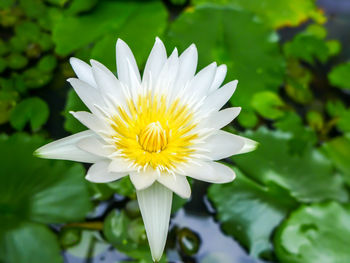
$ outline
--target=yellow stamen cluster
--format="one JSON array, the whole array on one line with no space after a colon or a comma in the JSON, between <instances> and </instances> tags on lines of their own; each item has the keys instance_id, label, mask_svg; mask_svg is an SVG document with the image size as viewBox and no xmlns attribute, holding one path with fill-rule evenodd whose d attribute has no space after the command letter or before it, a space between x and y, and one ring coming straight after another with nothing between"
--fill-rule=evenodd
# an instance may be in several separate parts
<instances>
[{"instance_id":1,"label":"yellow stamen cluster","mask_svg":"<svg viewBox=\"0 0 350 263\"><path fill-rule=\"evenodd\" d=\"M199 136L193 131L197 124L194 120L193 115L188 106L181 104L178 99L169 104L164 96L149 95L139 95L136 101L130 99L126 107L118 107L117 114L113 115L111 125L115 132L113 137L117 153L122 157L130 161L132 165L138 169L146 169L150 167L160 172L167 172L172 173L176 172L179 165L187 162L194 152L193 145L195 139Z\"/></svg>"}]
</instances>

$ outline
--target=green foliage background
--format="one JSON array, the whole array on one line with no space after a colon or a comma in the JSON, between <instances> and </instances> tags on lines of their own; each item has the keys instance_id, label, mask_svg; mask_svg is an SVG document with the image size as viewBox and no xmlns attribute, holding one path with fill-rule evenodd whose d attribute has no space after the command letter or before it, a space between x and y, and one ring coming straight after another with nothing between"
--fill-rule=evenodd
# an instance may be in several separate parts
<instances>
[{"instance_id":1,"label":"green foliage background","mask_svg":"<svg viewBox=\"0 0 350 263\"><path fill-rule=\"evenodd\" d=\"M89 183L84 180L85 167L70 162L41 160L32 156L33 150L49 141L86 129L68 113L86 108L64 79L75 76L68 62L69 57L74 56L87 61L92 58L98 60L115 73L115 43L118 37L127 42L135 54L139 67L143 68L156 36L163 39L169 54L176 45L181 52L192 43L196 43L199 54L199 69L214 61L229 66L226 81L239 79L239 87L229 103L243 109L237 120L225 129L251 138L261 143L255 152L225 160L237 173L237 179L232 183L221 185L192 185L203 188L215 210L211 215L218 221L223 232L237 240L250 256L271 262L294 263L350 263L350 206L349 202L350 170L350 62L343 49L347 44L331 38L325 26L329 17L311 0L166 0L162 1L82 0L0 0L0 262L11 263L64 262L60 250L79 258L93 257L111 245L136 262L151 262L146 236L131 183L128 179L103 185ZM197 240L190 231L180 231L169 237L168 249L176 249L184 262L189 262L198 250L198 244L184 248L182 232L187 234L185 238ZM187 201L175 197L173 213L182 207ZM97 212L104 203L109 208L102 213ZM92 243L95 253L88 248Z\"/></svg>"}]
</instances>

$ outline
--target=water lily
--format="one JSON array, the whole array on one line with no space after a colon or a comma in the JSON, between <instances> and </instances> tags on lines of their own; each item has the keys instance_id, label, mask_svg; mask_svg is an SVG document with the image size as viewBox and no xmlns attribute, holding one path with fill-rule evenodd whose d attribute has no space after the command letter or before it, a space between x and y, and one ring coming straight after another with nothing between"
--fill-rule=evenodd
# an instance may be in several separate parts
<instances>
[{"instance_id":1,"label":"water lily","mask_svg":"<svg viewBox=\"0 0 350 263\"><path fill-rule=\"evenodd\" d=\"M242 108L234 107L220 110L236 90L237 81L232 81L221 87L227 71L225 64L219 66L214 62L196 73L197 63L197 50L194 43L179 56L176 48L168 58L163 42L157 38L145 66L142 78L131 50L120 38L116 43L117 77L98 61L91 60L91 66L76 58L71 58L70 62L78 78L72 78L68 80L78 95L91 112L70 112L89 129L48 144L38 149L35 154L43 158L61 159L92 163L86 175L87 180L98 183L112 182L128 175L136 189L138 202L144 222L153 260L159 261L163 252L167 236L173 192L184 198L190 198L191 189L186 176L212 183L225 183L234 180L235 174L231 168L216 161L233 155L247 152L255 149L256 143L249 139L220 130L238 115Z\"/></svg>"}]
</instances>

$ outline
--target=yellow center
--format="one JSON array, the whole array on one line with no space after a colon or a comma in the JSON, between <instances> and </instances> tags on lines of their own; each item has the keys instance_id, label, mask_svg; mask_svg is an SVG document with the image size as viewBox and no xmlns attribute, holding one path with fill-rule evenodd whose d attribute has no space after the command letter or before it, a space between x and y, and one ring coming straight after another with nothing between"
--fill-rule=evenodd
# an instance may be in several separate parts
<instances>
[{"instance_id":1,"label":"yellow center","mask_svg":"<svg viewBox=\"0 0 350 263\"><path fill-rule=\"evenodd\" d=\"M153 122L146 126L146 128L141 131L139 138L139 142L145 151L152 152L159 152L165 148L167 144L167 134L165 130L162 127L159 121L157 122Z\"/></svg>"},{"instance_id":2,"label":"yellow center","mask_svg":"<svg viewBox=\"0 0 350 263\"><path fill-rule=\"evenodd\" d=\"M136 101L130 99L127 104L127 107L118 107L117 112L110 121L111 126L116 133L112 136L117 154L131 162L134 167L138 169L145 169L150 167L160 172L176 172L178 165L187 162L195 151L192 146L194 145L194 141L198 136L194 129L197 125L193 117L193 113L187 105L181 104L179 100L169 103L165 96L157 96L150 93L146 95L139 95Z\"/></svg>"}]
</instances>

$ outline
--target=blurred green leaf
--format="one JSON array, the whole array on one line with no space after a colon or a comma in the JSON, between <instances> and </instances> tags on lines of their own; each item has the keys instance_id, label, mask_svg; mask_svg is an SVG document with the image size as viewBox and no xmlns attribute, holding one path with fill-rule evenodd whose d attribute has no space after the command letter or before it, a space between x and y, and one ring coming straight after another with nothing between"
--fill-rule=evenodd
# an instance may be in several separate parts
<instances>
[{"instance_id":1,"label":"blurred green leaf","mask_svg":"<svg viewBox=\"0 0 350 263\"><path fill-rule=\"evenodd\" d=\"M312 0L262 0L258 1L252 0L192 0L192 2L196 4L205 3L213 3L228 4L236 8L242 8L250 11L257 14L273 28L277 28L285 26L297 26L310 18L314 20L319 23L322 23L326 21L326 18L321 10L317 8L316 3Z\"/></svg>"},{"instance_id":2,"label":"blurred green leaf","mask_svg":"<svg viewBox=\"0 0 350 263\"><path fill-rule=\"evenodd\" d=\"M23 74L24 81L27 87L31 89L41 88L42 87L49 83L52 78L52 74L48 72L43 72L39 69L35 67L33 67L24 71Z\"/></svg>"},{"instance_id":3,"label":"blurred green leaf","mask_svg":"<svg viewBox=\"0 0 350 263\"><path fill-rule=\"evenodd\" d=\"M299 61L295 59L288 59L287 64L287 82L285 88L288 95L291 98L296 102L303 104L306 104L311 102L313 98L313 95L309 87L310 83L312 80L312 74L307 68L303 67Z\"/></svg>"},{"instance_id":4,"label":"blurred green leaf","mask_svg":"<svg viewBox=\"0 0 350 263\"><path fill-rule=\"evenodd\" d=\"M107 184L110 188L114 190L114 192L120 195L131 198L135 199L136 194L135 189L129 177L130 176L128 176L121 179Z\"/></svg>"},{"instance_id":5,"label":"blurred green leaf","mask_svg":"<svg viewBox=\"0 0 350 263\"><path fill-rule=\"evenodd\" d=\"M247 128L252 128L256 126L258 122L258 119L256 115L253 110L249 110L243 109L239 115L238 118L239 123L244 127Z\"/></svg>"},{"instance_id":6,"label":"blurred green leaf","mask_svg":"<svg viewBox=\"0 0 350 263\"><path fill-rule=\"evenodd\" d=\"M80 164L71 165L67 162L42 160L33 156L33 151L46 142L42 137L35 136L31 137L21 133L10 136L0 135L0 211L0 261L9 263L28 262L44 263L49 262L62 262L59 252L59 248L56 237L44 226L37 223L57 223L70 222L83 219L90 209L90 203L86 185L83 178L84 170Z\"/></svg>"},{"instance_id":7,"label":"blurred green leaf","mask_svg":"<svg viewBox=\"0 0 350 263\"><path fill-rule=\"evenodd\" d=\"M267 119L271 119L272 120L277 119L283 116L284 114L283 108L285 107L285 104L280 97L276 93L268 91L263 91L265 92L259 92L255 94L254 95L251 103L254 109L262 116Z\"/></svg>"},{"instance_id":8,"label":"blurred green leaf","mask_svg":"<svg viewBox=\"0 0 350 263\"><path fill-rule=\"evenodd\" d=\"M317 137L315 132L309 127L304 126L302 120L300 116L294 112L287 112L285 116L274 123L274 126L282 131L292 134L291 138L287 142L288 147L288 151L291 155L296 154L301 154L311 146L314 146L317 142Z\"/></svg>"},{"instance_id":9,"label":"blurred green leaf","mask_svg":"<svg viewBox=\"0 0 350 263\"><path fill-rule=\"evenodd\" d=\"M114 71L115 67L114 50L116 40L119 37L128 42L135 53L136 58L143 63L154 41L155 36L161 34L165 28L167 19L167 13L163 4L159 1L142 2L132 1L127 2L111 1L100 1L92 12L79 16L65 16L58 20L53 29L53 39L56 45L56 52L61 55L66 55L96 41L98 41L92 53L92 57L100 60ZM79 31L79 37L76 36Z\"/></svg>"},{"instance_id":10,"label":"blurred green leaf","mask_svg":"<svg viewBox=\"0 0 350 263\"><path fill-rule=\"evenodd\" d=\"M56 5L61 7L65 5L69 0L44 0L47 2L51 4Z\"/></svg>"},{"instance_id":11,"label":"blurred green leaf","mask_svg":"<svg viewBox=\"0 0 350 263\"><path fill-rule=\"evenodd\" d=\"M326 106L328 114L330 114L334 119L337 129L345 133L350 131L350 121L349 123L350 117L350 108L346 108L343 102L339 100L335 101L328 101Z\"/></svg>"},{"instance_id":12,"label":"blurred green leaf","mask_svg":"<svg viewBox=\"0 0 350 263\"><path fill-rule=\"evenodd\" d=\"M337 87L344 89L350 90L350 77L349 79L350 73L350 62L345 63L341 64L340 64L333 68L329 74L328 77L330 81L331 84Z\"/></svg>"},{"instance_id":13,"label":"blurred green leaf","mask_svg":"<svg viewBox=\"0 0 350 263\"><path fill-rule=\"evenodd\" d=\"M25 13L28 17L36 19L38 18L46 15L47 8L42 0L19 0L20 7L24 10Z\"/></svg>"},{"instance_id":14,"label":"blurred green leaf","mask_svg":"<svg viewBox=\"0 0 350 263\"><path fill-rule=\"evenodd\" d=\"M72 0L70 5L66 12L67 15L74 15L79 13L88 11L95 7L98 2L98 0Z\"/></svg>"},{"instance_id":15,"label":"blurred green leaf","mask_svg":"<svg viewBox=\"0 0 350 263\"><path fill-rule=\"evenodd\" d=\"M0 258L1 262L12 263L26 262L31 263L45 263L49 262L56 263L62 263L63 261L60 254L60 249L58 245L56 236L54 234L47 226L32 222L22 221L16 228L5 230L0 227Z\"/></svg>"},{"instance_id":16,"label":"blurred green leaf","mask_svg":"<svg viewBox=\"0 0 350 263\"><path fill-rule=\"evenodd\" d=\"M306 144L303 153L297 155L293 154L289 151L288 142L293 136L289 133L278 131L271 131L261 127L258 131L254 132L250 131L242 134L242 135L253 139L260 143L258 148L252 153L231 157L244 174L260 183L269 187L276 186L289 190L290 196L301 202L314 202L332 199L340 201L348 201L348 195L345 189L343 180L340 176L334 173L333 167L331 161L318 150Z\"/></svg>"},{"instance_id":17,"label":"blurred green leaf","mask_svg":"<svg viewBox=\"0 0 350 263\"><path fill-rule=\"evenodd\" d=\"M323 204L315 204L304 206L292 213L290 217L282 225L276 233L274 241L277 256L280 261L286 263L328 263L332 262L343 263L349 262L350 259L348 242L350 239L350 209L349 205L341 205L334 202Z\"/></svg>"},{"instance_id":18,"label":"blurred green leaf","mask_svg":"<svg viewBox=\"0 0 350 263\"><path fill-rule=\"evenodd\" d=\"M311 110L311 111L308 112L306 117L310 127L314 129L316 131L321 131L324 127L324 122L322 114L320 112Z\"/></svg>"},{"instance_id":19,"label":"blurred green leaf","mask_svg":"<svg viewBox=\"0 0 350 263\"><path fill-rule=\"evenodd\" d=\"M15 107L17 99L18 99L18 95L17 93L12 91L0 90L0 124L6 123L9 119L10 118L11 110Z\"/></svg>"},{"instance_id":20,"label":"blurred green leaf","mask_svg":"<svg viewBox=\"0 0 350 263\"><path fill-rule=\"evenodd\" d=\"M23 130L26 125L29 121L32 131L36 131L40 129L46 122L49 116L49 108L46 102L39 98L35 97L33 97L23 100L18 104L16 106L13 110L11 114L10 121L11 125L17 130Z\"/></svg>"},{"instance_id":21,"label":"blurred green leaf","mask_svg":"<svg viewBox=\"0 0 350 263\"><path fill-rule=\"evenodd\" d=\"M14 70L20 69L26 66L28 62L28 59L24 56L19 53L12 53L6 58L8 66L12 69L16 69Z\"/></svg>"},{"instance_id":22,"label":"blurred green leaf","mask_svg":"<svg viewBox=\"0 0 350 263\"><path fill-rule=\"evenodd\" d=\"M350 154L350 134L349 134L342 137L337 137L327 142L323 145L323 148L325 152L338 170L342 172L347 183L350 187L350 164L349 160Z\"/></svg>"},{"instance_id":23,"label":"blurred green leaf","mask_svg":"<svg viewBox=\"0 0 350 263\"><path fill-rule=\"evenodd\" d=\"M0 40L0 55L4 55L8 53L9 50L8 43L1 39Z\"/></svg>"},{"instance_id":24,"label":"blurred green leaf","mask_svg":"<svg viewBox=\"0 0 350 263\"><path fill-rule=\"evenodd\" d=\"M180 15L177 19L171 26L168 34L169 40L173 45L179 47L182 51L192 43L196 43L199 54L199 69L215 61L219 63L227 64L228 70L227 80L232 80L237 78L239 82L237 90L231 100L232 104L241 106L247 111L252 109L251 102L252 96L257 93L268 90L271 91L277 91L283 80L284 70L284 61L279 51L277 35L273 32L265 25L257 20L251 14L241 10L239 11L229 7L209 5L190 9ZM204 35L203 31L204 27L206 31ZM242 117L237 120L241 121Z\"/></svg>"},{"instance_id":25,"label":"blurred green leaf","mask_svg":"<svg viewBox=\"0 0 350 263\"><path fill-rule=\"evenodd\" d=\"M41 72L45 73L46 72L50 72L54 70L57 65L57 61L54 55L47 55L43 57L42 57L38 63L38 68Z\"/></svg>"},{"instance_id":26,"label":"blurred green leaf","mask_svg":"<svg viewBox=\"0 0 350 263\"><path fill-rule=\"evenodd\" d=\"M27 20L22 22L17 25L16 24L15 31L16 35L29 41L34 42L38 39L39 39L40 33L40 27L36 23Z\"/></svg>"},{"instance_id":27,"label":"blurred green leaf","mask_svg":"<svg viewBox=\"0 0 350 263\"><path fill-rule=\"evenodd\" d=\"M329 54L332 56L338 55L340 52L342 48L341 43L340 41L336 40L330 40L326 42L327 48L328 46Z\"/></svg>"},{"instance_id":28,"label":"blurred green leaf","mask_svg":"<svg viewBox=\"0 0 350 263\"><path fill-rule=\"evenodd\" d=\"M0 57L0 73L1 73L5 70L7 66L7 62L4 58Z\"/></svg>"},{"instance_id":29,"label":"blurred green leaf","mask_svg":"<svg viewBox=\"0 0 350 263\"><path fill-rule=\"evenodd\" d=\"M328 47L324 39L322 39L313 35L308 34L303 32L295 36L292 41L288 42L284 44L284 52L287 57L293 58L297 58L305 61L311 64L315 64L315 60L325 63L330 55Z\"/></svg>"},{"instance_id":30,"label":"blurred green leaf","mask_svg":"<svg viewBox=\"0 0 350 263\"><path fill-rule=\"evenodd\" d=\"M239 240L241 244L249 248L249 252L252 256L257 257L264 255L271 254L273 249L270 239L273 231L281 222L289 210L295 206L295 202L289 198L287 194L277 188L272 188L264 187L243 175L238 169L234 169L238 177L234 181L228 184L217 184L210 186L208 193L209 198L213 203L217 211L217 217L224 231L228 234Z\"/></svg>"},{"instance_id":31,"label":"blurred green leaf","mask_svg":"<svg viewBox=\"0 0 350 263\"><path fill-rule=\"evenodd\" d=\"M152 263L151 254L147 242L146 234L144 226L142 221L140 217L135 219L128 218L124 211L112 210L104 221L104 227L103 232L107 240L113 245L120 251L135 259L142 259L146 263ZM165 262L165 255L159 263Z\"/></svg>"}]
</instances>

